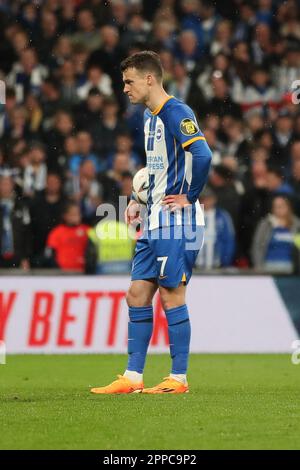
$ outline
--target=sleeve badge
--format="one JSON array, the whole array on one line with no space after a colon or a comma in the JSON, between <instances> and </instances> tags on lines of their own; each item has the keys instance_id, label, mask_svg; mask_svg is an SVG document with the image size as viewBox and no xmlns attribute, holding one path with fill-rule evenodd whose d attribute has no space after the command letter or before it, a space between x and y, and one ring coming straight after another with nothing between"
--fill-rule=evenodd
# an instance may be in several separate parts
<instances>
[{"instance_id":1,"label":"sleeve badge","mask_svg":"<svg viewBox=\"0 0 300 470\"><path fill-rule=\"evenodd\" d=\"M187 136L191 136L194 135L199 132L198 126L197 125L194 121L189 118L186 118L182 120L180 124L180 129L181 133Z\"/></svg>"}]
</instances>

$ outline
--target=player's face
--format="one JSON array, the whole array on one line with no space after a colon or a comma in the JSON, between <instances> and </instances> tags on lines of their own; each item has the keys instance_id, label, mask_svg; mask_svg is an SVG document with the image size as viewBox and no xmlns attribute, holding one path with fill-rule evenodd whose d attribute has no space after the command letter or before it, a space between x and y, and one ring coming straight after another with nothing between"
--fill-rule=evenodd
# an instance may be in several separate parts
<instances>
[{"instance_id":1,"label":"player's face","mask_svg":"<svg viewBox=\"0 0 300 470\"><path fill-rule=\"evenodd\" d=\"M149 86L151 79L151 75L138 71L134 68L129 68L123 72L124 92L128 97L132 104L144 103L148 100L149 92Z\"/></svg>"}]
</instances>

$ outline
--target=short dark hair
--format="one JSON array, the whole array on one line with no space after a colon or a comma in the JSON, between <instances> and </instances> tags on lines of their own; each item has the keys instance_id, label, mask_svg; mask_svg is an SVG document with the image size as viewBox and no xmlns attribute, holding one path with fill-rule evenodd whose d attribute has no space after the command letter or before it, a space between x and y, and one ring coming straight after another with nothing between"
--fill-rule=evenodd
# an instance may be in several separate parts
<instances>
[{"instance_id":1,"label":"short dark hair","mask_svg":"<svg viewBox=\"0 0 300 470\"><path fill-rule=\"evenodd\" d=\"M80 205L76 202L72 200L67 200L64 205L63 208L62 212L62 216L63 216L68 213L71 209L75 207L80 209Z\"/></svg>"},{"instance_id":2,"label":"short dark hair","mask_svg":"<svg viewBox=\"0 0 300 470\"><path fill-rule=\"evenodd\" d=\"M163 76L163 70L160 59L158 54L152 51L142 51L133 54L121 62L120 68L122 73L129 68L134 68L142 72L150 72L154 73L159 80L162 80Z\"/></svg>"}]
</instances>

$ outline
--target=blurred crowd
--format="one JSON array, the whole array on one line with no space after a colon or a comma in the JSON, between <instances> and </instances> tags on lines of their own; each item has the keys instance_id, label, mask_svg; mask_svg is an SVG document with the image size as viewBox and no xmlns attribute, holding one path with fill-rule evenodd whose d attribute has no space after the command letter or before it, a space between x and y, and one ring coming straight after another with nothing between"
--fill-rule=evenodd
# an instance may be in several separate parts
<instances>
[{"instance_id":1,"label":"blurred crowd","mask_svg":"<svg viewBox=\"0 0 300 470\"><path fill-rule=\"evenodd\" d=\"M193 108L213 154L213 162L208 184L200 198L205 207L206 237L204 247L197 260L197 267L208 269L233 266L241 268L253 267L261 271L290 273L299 270L300 224L300 8L298 0L159 0L0 0L0 192L0 267L49 267L99 273L128 269L134 246L131 239L117 246L105 235L99 243L97 228L107 233L95 213L100 203L112 203L117 209L119 196L131 197L132 174L145 165L143 134L143 107L131 105L123 93L123 85L119 67L122 59L137 51L149 49L159 52L165 73L164 84L168 93L184 101ZM126 231L121 218L116 222L118 231Z\"/></svg>"}]
</instances>

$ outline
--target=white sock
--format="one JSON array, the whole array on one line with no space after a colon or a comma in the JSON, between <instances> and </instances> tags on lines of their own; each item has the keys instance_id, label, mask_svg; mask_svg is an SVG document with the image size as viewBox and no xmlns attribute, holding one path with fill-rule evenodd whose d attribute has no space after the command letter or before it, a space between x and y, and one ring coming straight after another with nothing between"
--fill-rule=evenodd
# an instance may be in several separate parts
<instances>
[{"instance_id":1,"label":"white sock","mask_svg":"<svg viewBox=\"0 0 300 470\"><path fill-rule=\"evenodd\" d=\"M135 371L132 371L126 370L124 374L122 374L133 382L136 383L141 383L143 380L143 374L139 373Z\"/></svg>"},{"instance_id":2,"label":"white sock","mask_svg":"<svg viewBox=\"0 0 300 470\"><path fill-rule=\"evenodd\" d=\"M171 372L170 377L184 384L187 384L187 379L186 374L172 374Z\"/></svg>"}]
</instances>

